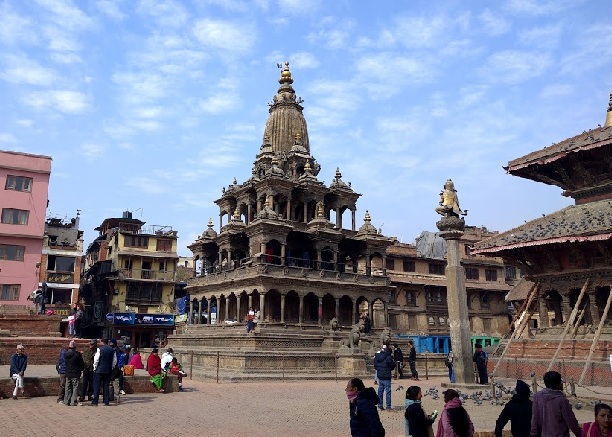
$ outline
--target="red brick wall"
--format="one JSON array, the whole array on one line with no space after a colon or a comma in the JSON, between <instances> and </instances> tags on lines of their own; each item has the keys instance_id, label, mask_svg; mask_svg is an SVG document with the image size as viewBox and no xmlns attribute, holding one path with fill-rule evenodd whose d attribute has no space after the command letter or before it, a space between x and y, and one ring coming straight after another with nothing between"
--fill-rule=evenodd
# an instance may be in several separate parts
<instances>
[{"instance_id":1,"label":"red brick wall","mask_svg":"<svg viewBox=\"0 0 612 437\"><path fill-rule=\"evenodd\" d=\"M10 314L0 314L0 330L9 330L11 335L38 337L57 337L61 335L60 330L61 316L44 316L32 315Z\"/></svg>"},{"instance_id":2,"label":"red brick wall","mask_svg":"<svg viewBox=\"0 0 612 437\"><path fill-rule=\"evenodd\" d=\"M62 346L67 346L70 340L66 338L0 338L0 365L9 365L11 356L16 350L16 346L21 343L25 348L25 353L28 357L28 365L56 365L60 351ZM84 339L82 340L75 340L77 345L77 350L84 351L88 346L90 340ZM5 376L0 374L0 378Z\"/></svg>"}]
</instances>

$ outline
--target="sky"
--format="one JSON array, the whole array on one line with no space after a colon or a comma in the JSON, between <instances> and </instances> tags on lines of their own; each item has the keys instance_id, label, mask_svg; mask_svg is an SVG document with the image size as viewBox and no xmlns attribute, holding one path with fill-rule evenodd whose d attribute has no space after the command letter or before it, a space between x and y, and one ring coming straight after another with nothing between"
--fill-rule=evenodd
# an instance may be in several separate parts
<instances>
[{"instance_id":1,"label":"sky","mask_svg":"<svg viewBox=\"0 0 612 437\"><path fill-rule=\"evenodd\" d=\"M608 0L409 1L289 0L0 0L0 149L52 156L48 216L70 219L80 210L86 248L98 234L94 229L107 217L119 217L126 210L149 225L169 225L179 233L179 255L192 255L187 248L205 229L210 217L218 232L219 211L214 202L235 177L240 184L248 179L263 138L269 103L277 90L280 72L276 64L289 61L297 96L302 98L312 154L322 166L318 178L329 186L338 166L345 182L362 195L357 204L357 227L368 209L373 225L404 243L412 243L422 231L436 231L438 196L447 178L454 180L462 208L468 210L465 224L503 231L574 203L558 188L508 175L503 168L509 161L603 124L612 87L612 3Z\"/></svg>"}]
</instances>

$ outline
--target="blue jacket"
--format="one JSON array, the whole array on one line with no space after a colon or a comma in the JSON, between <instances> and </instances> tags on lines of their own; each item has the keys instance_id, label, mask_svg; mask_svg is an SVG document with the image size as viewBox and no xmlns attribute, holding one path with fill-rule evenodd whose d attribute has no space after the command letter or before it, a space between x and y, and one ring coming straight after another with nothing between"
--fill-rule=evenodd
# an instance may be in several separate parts
<instances>
[{"instance_id":1,"label":"blue jacket","mask_svg":"<svg viewBox=\"0 0 612 437\"><path fill-rule=\"evenodd\" d=\"M58 364L56 365L56 369L59 374L65 374L66 372L66 366L65 357L66 349L62 348L59 355L58 360Z\"/></svg>"},{"instance_id":2,"label":"blue jacket","mask_svg":"<svg viewBox=\"0 0 612 437\"><path fill-rule=\"evenodd\" d=\"M358 393L357 397L354 402L349 403L351 437L385 437L385 430L380 420L376 406L380 399L373 388L366 388Z\"/></svg>"},{"instance_id":3,"label":"blue jacket","mask_svg":"<svg viewBox=\"0 0 612 437\"><path fill-rule=\"evenodd\" d=\"M391 380L391 372L395 367L395 362L389 350L386 349L376 353L374 361L374 366L377 372L378 379L383 380Z\"/></svg>"},{"instance_id":4,"label":"blue jacket","mask_svg":"<svg viewBox=\"0 0 612 437\"><path fill-rule=\"evenodd\" d=\"M10 363L10 378L14 374L21 372L25 372L27 365L27 356L24 354L20 354L15 353L11 356Z\"/></svg>"}]
</instances>

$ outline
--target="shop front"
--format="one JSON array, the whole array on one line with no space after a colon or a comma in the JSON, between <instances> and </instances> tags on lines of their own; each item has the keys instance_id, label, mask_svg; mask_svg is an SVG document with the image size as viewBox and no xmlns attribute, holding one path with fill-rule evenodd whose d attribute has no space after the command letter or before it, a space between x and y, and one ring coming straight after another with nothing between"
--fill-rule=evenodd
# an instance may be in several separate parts
<instances>
[{"instance_id":1,"label":"shop front","mask_svg":"<svg viewBox=\"0 0 612 437\"><path fill-rule=\"evenodd\" d=\"M111 331L112 337L122 341L123 344L129 344L133 347L142 348L151 348L154 344L158 347L165 347L168 335L173 333L175 326L175 314L162 314L130 313L110 313L106 315L107 320L112 326Z\"/></svg>"}]
</instances>

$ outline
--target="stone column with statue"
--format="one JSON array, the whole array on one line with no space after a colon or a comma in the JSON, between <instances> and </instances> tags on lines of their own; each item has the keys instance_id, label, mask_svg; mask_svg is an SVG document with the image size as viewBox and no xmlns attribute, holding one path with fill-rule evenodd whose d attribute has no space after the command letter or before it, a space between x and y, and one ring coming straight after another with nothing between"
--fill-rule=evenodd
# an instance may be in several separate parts
<instances>
[{"instance_id":1,"label":"stone column with statue","mask_svg":"<svg viewBox=\"0 0 612 437\"><path fill-rule=\"evenodd\" d=\"M467 215L467 210L462 211L459 206L458 196L452 180L448 179L444 185L444 189L440 194L439 206L435 209L442 217L436 224L441 236L447 242L447 263L445 272L447 283L447 300L451 341L454 358L454 369L456 384L473 384L475 380L473 367L471 338L465 282L465 273L460 261L459 241L464 232L465 224L463 216Z\"/></svg>"}]
</instances>

